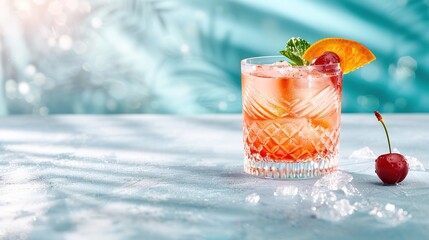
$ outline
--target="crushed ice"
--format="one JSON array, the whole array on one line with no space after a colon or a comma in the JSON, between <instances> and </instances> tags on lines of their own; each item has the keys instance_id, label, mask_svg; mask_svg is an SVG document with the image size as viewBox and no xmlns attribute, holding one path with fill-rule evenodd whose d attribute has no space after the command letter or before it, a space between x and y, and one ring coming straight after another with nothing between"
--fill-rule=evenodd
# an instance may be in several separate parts
<instances>
[{"instance_id":1,"label":"crushed ice","mask_svg":"<svg viewBox=\"0 0 429 240\"><path fill-rule=\"evenodd\" d=\"M374 217L380 222L389 226L396 226L406 221L412 217L408 212L390 203L384 205L376 202L372 203L363 197L358 189L352 185L353 176L347 172L337 171L336 172L326 175L316 181L312 187L297 188L297 186L287 185L277 187L273 196L283 196L292 197L299 196L302 201L309 201L311 204L311 213L317 218L333 222L338 222L357 212L362 212ZM246 203L256 204L259 200L259 195L255 193L246 196ZM366 150L364 152L370 152Z\"/></svg>"},{"instance_id":2,"label":"crushed ice","mask_svg":"<svg viewBox=\"0 0 429 240\"><path fill-rule=\"evenodd\" d=\"M424 166L416 157L408 156L403 156L405 157L407 161L409 166L409 170L414 171L426 171L425 167ZM396 153L400 153L400 151L396 148L394 148L392 152Z\"/></svg>"},{"instance_id":3,"label":"crushed ice","mask_svg":"<svg viewBox=\"0 0 429 240\"><path fill-rule=\"evenodd\" d=\"M390 203L385 204L387 205L376 204L373 208L369 213L372 217L373 216L379 221L383 223L387 224L391 226L395 226L400 224L406 221L411 218L411 215L406 211L401 208L396 208L396 206Z\"/></svg>"},{"instance_id":4,"label":"crushed ice","mask_svg":"<svg viewBox=\"0 0 429 240\"><path fill-rule=\"evenodd\" d=\"M377 157L373 151L367 146L360 149L353 151L351 155L350 154L349 159L363 159L367 160L371 159L375 160Z\"/></svg>"},{"instance_id":5,"label":"crushed ice","mask_svg":"<svg viewBox=\"0 0 429 240\"><path fill-rule=\"evenodd\" d=\"M358 149L352 152L352 153L349 157L349 159L368 160L375 160L377 157L373 151L367 146L360 149ZM409 165L409 170L414 171L426 171L426 169L424 165L415 157L411 156L405 156L406 159ZM399 153L400 155L400 151L397 148L393 148L392 152L395 153Z\"/></svg>"},{"instance_id":6,"label":"crushed ice","mask_svg":"<svg viewBox=\"0 0 429 240\"><path fill-rule=\"evenodd\" d=\"M274 196L296 196L298 193L298 187L291 185L285 185L287 186L283 186L277 187L276 191L274 192Z\"/></svg>"},{"instance_id":7,"label":"crushed ice","mask_svg":"<svg viewBox=\"0 0 429 240\"><path fill-rule=\"evenodd\" d=\"M313 191L311 196L312 198L313 204L317 206L320 205L326 204L329 205L333 203L337 200L337 197L335 193L331 192L323 192Z\"/></svg>"},{"instance_id":8,"label":"crushed ice","mask_svg":"<svg viewBox=\"0 0 429 240\"><path fill-rule=\"evenodd\" d=\"M336 172L326 175L319 179L314 185L314 189L318 189L316 190L320 191L324 190L325 191L333 190L337 190L341 189L351 182L353 178L352 175L349 174L345 172L340 171L336 171Z\"/></svg>"},{"instance_id":9,"label":"crushed ice","mask_svg":"<svg viewBox=\"0 0 429 240\"><path fill-rule=\"evenodd\" d=\"M409 166L409 170L416 171L426 171L426 170L423 164L415 157L409 156L405 156L405 157L407 161Z\"/></svg>"},{"instance_id":10,"label":"crushed ice","mask_svg":"<svg viewBox=\"0 0 429 240\"><path fill-rule=\"evenodd\" d=\"M246 199L245 199L247 203L252 204L257 204L259 202L260 198L260 196L256 193L251 193L253 194L248 194L250 195L246 196Z\"/></svg>"},{"instance_id":11,"label":"crushed ice","mask_svg":"<svg viewBox=\"0 0 429 240\"><path fill-rule=\"evenodd\" d=\"M313 204L311 209L316 217L330 221L339 221L354 213L355 207L348 201L350 200L344 198L338 199L341 193L346 196L352 196L359 195L359 191L353 186L350 183L353 179L352 175L341 171L336 171L336 172L326 175L319 179L313 186L311 194Z\"/></svg>"},{"instance_id":12,"label":"crushed ice","mask_svg":"<svg viewBox=\"0 0 429 240\"><path fill-rule=\"evenodd\" d=\"M285 61L280 61L273 63L274 66L287 67L291 66L291 64L289 62Z\"/></svg>"},{"instance_id":13,"label":"crushed ice","mask_svg":"<svg viewBox=\"0 0 429 240\"><path fill-rule=\"evenodd\" d=\"M275 68L275 70L277 70L280 75L285 75L286 73L291 71L291 69L287 69L283 67L289 67L292 65L290 64L286 61L281 61L280 63L280 61L275 63L272 65L279 68Z\"/></svg>"},{"instance_id":14,"label":"crushed ice","mask_svg":"<svg viewBox=\"0 0 429 240\"><path fill-rule=\"evenodd\" d=\"M316 207L312 207L312 209L316 217L322 219L330 221L339 221L354 213L355 209L355 207L346 199L339 199L341 200L334 201L330 204L326 204L321 206Z\"/></svg>"},{"instance_id":15,"label":"crushed ice","mask_svg":"<svg viewBox=\"0 0 429 240\"><path fill-rule=\"evenodd\" d=\"M343 187L341 189L344 193L345 195L349 197L354 196L360 196L360 193L358 189L353 186L353 185L349 183L350 184L347 184Z\"/></svg>"}]
</instances>

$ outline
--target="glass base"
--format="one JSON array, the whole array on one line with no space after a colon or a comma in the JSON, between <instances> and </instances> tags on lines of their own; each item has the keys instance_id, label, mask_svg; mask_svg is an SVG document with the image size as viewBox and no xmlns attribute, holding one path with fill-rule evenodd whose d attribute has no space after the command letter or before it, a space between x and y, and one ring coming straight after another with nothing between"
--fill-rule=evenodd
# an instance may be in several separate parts
<instances>
[{"instance_id":1,"label":"glass base","mask_svg":"<svg viewBox=\"0 0 429 240\"><path fill-rule=\"evenodd\" d=\"M320 156L314 159L297 160L292 162L282 161L275 161L267 159L259 160L252 157L245 156L244 163L244 169L246 173L259 177L277 179L293 179L312 178L319 177L337 170L338 164L338 154L332 154L331 156L323 157Z\"/></svg>"}]
</instances>

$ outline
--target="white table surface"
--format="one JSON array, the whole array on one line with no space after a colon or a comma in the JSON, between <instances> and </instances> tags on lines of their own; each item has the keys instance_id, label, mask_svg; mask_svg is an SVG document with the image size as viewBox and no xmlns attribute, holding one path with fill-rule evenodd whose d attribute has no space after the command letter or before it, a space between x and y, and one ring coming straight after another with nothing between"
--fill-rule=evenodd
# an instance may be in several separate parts
<instances>
[{"instance_id":1,"label":"white table surface","mask_svg":"<svg viewBox=\"0 0 429 240\"><path fill-rule=\"evenodd\" d=\"M370 208L358 210L337 222L319 218L312 209L312 203L298 196L281 197L273 195L278 187L293 186L300 190L311 189L317 179L284 181L259 179L245 174L242 167L243 157L241 115L215 115L183 117L179 116L157 115L84 116L80 115L39 117L27 116L2 117L0 127L0 239L264 239L331 239L335 238L412 239L429 239L429 171L411 171L403 183L397 186L383 186L374 172L374 159L349 159L349 155L355 150L368 146L378 155L388 151L383 129L372 114L358 115L342 114L340 170L353 176L352 184L362 195L346 198L351 202L366 201L376 206L391 204L408 212L409 220L394 224L383 221L369 214ZM393 146L406 155L415 156L429 169L429 114L414 115L385 115ZM249 196L259 196L259 202L249 201Z\"/></svg>"}]
</instances>

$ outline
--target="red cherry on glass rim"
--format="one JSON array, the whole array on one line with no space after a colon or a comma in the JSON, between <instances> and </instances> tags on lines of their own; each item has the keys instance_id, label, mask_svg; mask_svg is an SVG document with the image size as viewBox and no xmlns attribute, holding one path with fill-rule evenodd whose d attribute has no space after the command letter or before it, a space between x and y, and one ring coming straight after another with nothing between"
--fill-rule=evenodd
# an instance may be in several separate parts
<instances>
[{"instance_id":1,"label":"red cherry on glass rim","mask_svg":"<svg viewBox=\"0 0 429 240\"><path fill-rule=\"evenodd\" d=\"M408 174L409 166L407 161L405 157L398 153L392 153L391 148L390 139L388 133L387 128L381 115L377 110L374 113L378 120L383 125L386 135L388 141L389 149L390 153L381 155L375 160L375 171L379 178L386 184L394 184L402 182Z\"/></svg>"},{"instance_id":2,"label":"red cherry on glass rim","mask_svg":"<svg viewBox=\"0 0 429 240\"><path fill-rule=\"evenodd\" d=\"M331 77L331 82L336 86L341 89L342 86L341 81L342 77L342 73L337 74L333 74L338 71L338 69L336 65L328 65L331 64L340 63L340 59L338 55L333 52L327 51L323 53L323 54L316 58L312 60L311 65L326 65L328 66L323 66L321 70L326 73L330 74L330 73L335 75Z\"/></svg>"},{"instance_id":3,"label":"red cherry on glass rim","mask_svg":"<svg viewBox=\"0 0 429 240\"><path fill-rule=\"evenodd\" d=\"M312 60L311 65L324 65L329 64L340 63L340 59L338 55L337 54L333 52L327 51L328 52L324 52L323 54L316 58Z\"/></svg>"}]
</instances>

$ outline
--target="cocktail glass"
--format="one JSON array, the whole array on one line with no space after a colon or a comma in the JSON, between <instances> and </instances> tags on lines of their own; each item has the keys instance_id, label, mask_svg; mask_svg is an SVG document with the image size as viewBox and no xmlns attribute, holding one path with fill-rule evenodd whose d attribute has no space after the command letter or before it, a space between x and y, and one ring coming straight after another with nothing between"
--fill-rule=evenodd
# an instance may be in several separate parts
<instances>
[{"instance_id":1,"label":"cocktail glass","mask_svg":"<svg viewBox=\"0 0 429 240\"><path fill-rule=\"evenodd\" d=\"M335 171L338 165L340 121L342 92L342 71L339 63L323 65L307 66L291 66L284 61L284 56L268 56L264 57L247 58L241 61L242 83L243 115L244 165L245 172L259 177L284 179L317 177Z\"/></svg>"}]
</instances>

